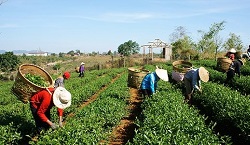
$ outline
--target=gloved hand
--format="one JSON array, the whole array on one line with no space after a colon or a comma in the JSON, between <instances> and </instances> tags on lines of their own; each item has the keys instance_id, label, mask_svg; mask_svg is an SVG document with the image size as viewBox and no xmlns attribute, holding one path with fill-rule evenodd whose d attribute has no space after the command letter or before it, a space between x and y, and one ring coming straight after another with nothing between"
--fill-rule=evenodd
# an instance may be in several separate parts
<instances>
[{"instance_id":1,"label":"gloved hand","mask_svg":"<svg viewBox=\"0 0 250 145\"><path fill-rule=\"evenodd\" d=\"M63 125L62 121L59 121L59 127L63 127Z\"/></svg>"},{"instance_id":2,"label":"gloved hand","mask_svg":"<svg viewBox=\"0 0 250 145\"><path fill-rule=\"evenodd\" d=\"M59 127L54 123L52 123L51 127L53 130Z\"/></svg>"}]
</instances>

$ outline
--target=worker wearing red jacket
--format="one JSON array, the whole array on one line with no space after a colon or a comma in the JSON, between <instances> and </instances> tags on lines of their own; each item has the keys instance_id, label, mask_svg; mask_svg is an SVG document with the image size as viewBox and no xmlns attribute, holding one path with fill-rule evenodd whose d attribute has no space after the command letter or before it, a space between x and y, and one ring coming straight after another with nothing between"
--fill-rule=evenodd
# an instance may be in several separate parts
<instances>
[{"instance_id":1,"label":"worker wearing red jacket","mask_svg":"<svg viewBox=\"0 0 250 145\"><path fill-rule=\"evenodd\" d=\"M55 89L54 87L50 87L52 88L45 89L38 92L30 98L30 108L35 121L36 127L38 134L40 134L42 130L46 130L50 128L51 127L52 129L56 129L58 126L50 120L50 109L54 106L55 106L59 109L57 109L59 118L59 126L62 127L62 122L63 110L71 105L71 94L63 87L58 87Z\"/></svg>"}]
</instances>

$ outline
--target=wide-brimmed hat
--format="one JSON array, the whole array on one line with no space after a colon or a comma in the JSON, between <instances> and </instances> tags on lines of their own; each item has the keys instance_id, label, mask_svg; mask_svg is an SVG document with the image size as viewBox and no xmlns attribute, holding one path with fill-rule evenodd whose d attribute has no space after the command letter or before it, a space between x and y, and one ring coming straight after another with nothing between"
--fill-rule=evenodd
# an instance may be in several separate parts
<instances>
[{"instance_id":1,"label":"wide-brimmed hat","mask_svg":"<svg viewBox=\"0 0 250 145\"><path fill-rule=\"evenodd\" d=\"M86 63L82 62L81 65L84 65Z\"/></svg>"},{"instance_id":2,"label":"wide-brimmed hat","mask_svg":"<svg viewBox=\"0 0 250 145\"><path fill-rule=\"evenodd\" d=\"M55 106L61 109L64 109L70 106L71 104L71 93L68 91L63 87L57 87L54 92L53 95L53 102Z\"/></svg>"},{"instance_id":3,"label":"wide-brimmed hat","mask_svg":"<svg viewBox=\"0 0 250 145\"><path fill-rule=\"evenodd\" d=\"M168 81L169 80L167 70L162 69L158 69L158 67L155 71L158 77L164 81Z\"/></svg>"},{"instance_id":4,"label":"wide-brimmed hat","mask_svg":"<svg viewBox=\"0 0 250 145\"><path fill-rule=\"evenodd\" d=\"M200 67L199 70L199 75L200 79L204 82L208 82L209 78L209 73L204 67Z\"/></svg>"},{"instance_id":5,"label":"wide-brimmed hat","mask_svg":"<svg viewBox=\"0 0 250 145\"><path fill-rule=\"evenodd\" d=\"M236 53L236 49L234 48L232 48L228 51L231 53Z\"/></svg>"}]
</instances>

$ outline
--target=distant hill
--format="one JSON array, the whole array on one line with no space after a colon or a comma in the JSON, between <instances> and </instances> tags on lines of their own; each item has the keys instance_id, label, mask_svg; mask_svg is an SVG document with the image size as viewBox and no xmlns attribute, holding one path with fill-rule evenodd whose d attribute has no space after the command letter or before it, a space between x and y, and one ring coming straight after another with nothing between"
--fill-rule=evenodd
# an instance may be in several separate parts
<instances>
[{"instance_id":1,"label":"distant hill","mask_svg":"<svg viewBox=\"0 0 250 145\"><path fill-rule=\"evenodd\" d=\"M38 50L33 50L29 51L25 50L13 50L13 53L18 55L28 53L36 52ZM0 54L2 54L9 51L4 50L0 50Z\"/></svg>"}]
</instances>

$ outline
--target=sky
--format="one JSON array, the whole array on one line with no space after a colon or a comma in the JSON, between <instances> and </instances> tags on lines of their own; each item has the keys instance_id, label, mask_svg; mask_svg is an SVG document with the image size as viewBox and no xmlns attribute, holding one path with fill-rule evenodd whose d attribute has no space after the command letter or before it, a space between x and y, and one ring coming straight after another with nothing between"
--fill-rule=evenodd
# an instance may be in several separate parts
<instances>
[{"instance_id":1,"label":"sky","mask_svg":"<svg viewBox=\"0 0 250 145\"><path fill-rule=\"evenodd\" d=\"M218 35L225 41L229 38L229 34L233 33L240 37L246 50L250 42L250 13L250 0L155 0L87 0L0 0L0 2L4 2L0 6L0 50L12 51L15 50L40 50L45 52L56 53L74 51L79 50L83 53L99 52L118 51L118 46L130 40L137 42L141 46L157 39L159 39L169 44L171 43L171 34L175 32L177 27L184 27L187 33L195 43L201 39L201 35L198 31L208 32L210 27L215 23L226 21L224 30L220 31Z\"/></svg>"}]
</instances>

